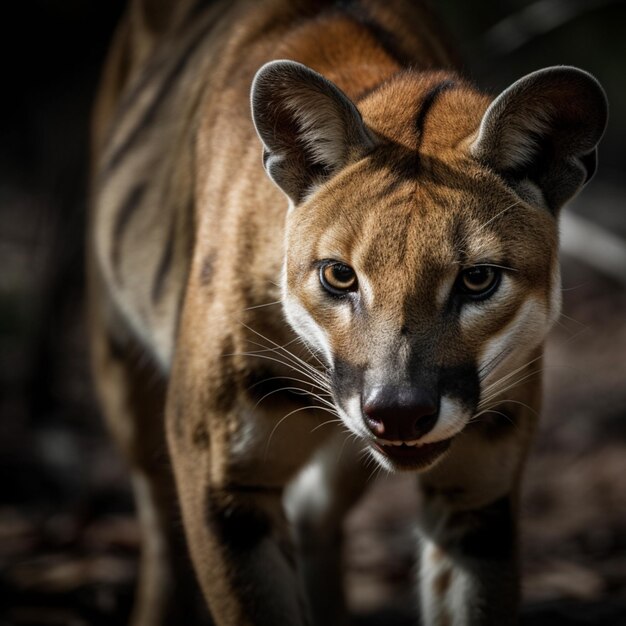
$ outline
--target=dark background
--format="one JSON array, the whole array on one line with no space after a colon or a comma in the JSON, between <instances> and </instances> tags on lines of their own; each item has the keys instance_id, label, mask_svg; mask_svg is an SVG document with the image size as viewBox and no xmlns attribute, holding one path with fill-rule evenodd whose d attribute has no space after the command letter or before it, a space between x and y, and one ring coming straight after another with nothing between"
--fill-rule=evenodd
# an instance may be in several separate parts
<instances>
[{"instance_id":1,"label":"dark background","mask_svg":"<svg viewBox=\"0 0 626 626\"><path fill-rule=\"evenodd\" d=\"M124 624L132 600L139 541L124 464L107 438L90 387L85 337L83 290L83 234L85 221L89 112L104 53L123 4L120 0L40 0L3 6L0 27L2 82L0 133L0 624ZM626 3L615 0L441 2L436 4L457 40L469 75L494 94L528 71L552 64L573 64L593 72L606 88L612 108L596 179L563 215L564 315L551 336L545 368L546 400L542 428L528 469L523 515L525 590L524 625L626 625L626 186L623 150L626 143ZM358 624L411 624L412 523L417 505L410 478L384 478L349 519L348 584Z\"/></svg>"}]
</instances>

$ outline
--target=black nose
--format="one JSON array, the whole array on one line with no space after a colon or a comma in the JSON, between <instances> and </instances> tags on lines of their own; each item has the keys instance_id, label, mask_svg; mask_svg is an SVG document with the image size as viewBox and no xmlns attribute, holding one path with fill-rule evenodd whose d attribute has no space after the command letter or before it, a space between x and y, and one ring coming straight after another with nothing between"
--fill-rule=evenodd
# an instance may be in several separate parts
<instances>
[{"instance_id":1,"label":"black nose","mask_svg":"<svg viewBox=\"0 0 626 626\"><path fill-rule=\"evenodd\" d=\"M375 387L364 394L362 409L365 416L365 422L372 433L379 437L389 440L402 441L410 441L419 439L429 432L436 423L438 415L438 395L424 389L419 388Z\"/></svg>"}]
</instances>

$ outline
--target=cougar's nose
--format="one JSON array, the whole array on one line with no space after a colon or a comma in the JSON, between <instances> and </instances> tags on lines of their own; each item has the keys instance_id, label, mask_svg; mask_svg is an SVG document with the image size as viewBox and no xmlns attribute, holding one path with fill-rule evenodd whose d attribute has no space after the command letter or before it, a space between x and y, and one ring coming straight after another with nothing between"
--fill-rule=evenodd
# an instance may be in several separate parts
<instances>
[{"instance_id":1,"label":"cougar's nose","mask_svg":"<svg viewBox=\"0 0 626 626\"><path fill-rule=\"evenodd\" d=\"M421 388L376 387L365 393L362 403L362 408L365 418L365 422L372 433L378 437L388 440L401 441L413 441L422 437L430 431L436 423L438 415L438 395Z\"/></svg>"}]
</instances>

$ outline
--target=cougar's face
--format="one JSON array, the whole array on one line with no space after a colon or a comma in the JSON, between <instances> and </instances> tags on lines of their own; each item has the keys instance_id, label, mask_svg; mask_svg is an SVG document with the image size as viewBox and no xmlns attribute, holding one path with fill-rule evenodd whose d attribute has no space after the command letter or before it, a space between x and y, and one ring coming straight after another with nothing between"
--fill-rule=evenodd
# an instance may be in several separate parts
<instances>
[{"instance_id":1,"label":"cougar's face","mask_svg":"<svg viewBox=\"0 0 626 626\"><path fill-rule=\"evenodd\" d=\"M273 61L258 70L251 92L253 122L263 145L266 173L290 200L282 299L288 320L299 335L325 358L334 401L347 428L371 444L372 454L387 468L426 468L438 460L477 413L494 407L519 380L518 372L532 359L560 310L556 218L561 205L578 192L595 172L597 147L607 122L607 101L603 89L591 75L572 67L544 68L520 78L492 101L451 73L401 71L358 99L358 107L337 86L310 68L291 61Z\"/></svg>"},{"instance_id":2,"label":"cougar's face","mask_svg":"<svg viewBox=\"0 0 626 626\"><path fill-rule=\"evenodd\" d=\"M293 328L325 361L335 404L347 428L368 443L375 458L388 469L419 469L429 467L439 459L478 412L506 398L505 388L516 381L514 371L529 361L559 312L560 283L558 278L556 221L547 210L531 206L488 171L462 163L457 166L424 160L411 176L397 174L412 169L410 164L395 163L376 155L363 159L346 170L289 213L287 224L287 249L283 280L283 307Z\"/></svg>"}]
</instances>

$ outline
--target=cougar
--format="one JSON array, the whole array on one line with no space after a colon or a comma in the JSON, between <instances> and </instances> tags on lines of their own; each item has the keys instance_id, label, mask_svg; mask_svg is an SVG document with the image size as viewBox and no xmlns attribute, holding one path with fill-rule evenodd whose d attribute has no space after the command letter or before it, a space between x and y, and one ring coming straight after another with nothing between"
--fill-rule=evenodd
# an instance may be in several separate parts
<instances>
[{"instance_id":1,"label":"cougar","mask_svg":"<svg viewBox=\"0 0 626 626\"><path fill-rule=\"evenodd\" d=\"M459 72L458 63L435 19L421 3L405 0L263 0L208 1L134 0L120 25L105 69L94 116L92 202L89 236L89 295L94 378L106 418L131 467L143 538L140 580L133 620L134 625L191 624L200 613L194 595L197 581L214 622L220 626L287 626L344 623L346 613L341 581L342 518L367 488L372 464L390 471L413 472L422 503L418 519L416 602L426 626L504 626L515 623L519 600L516 515L522 470L540 410L540 366L545 336L559 315L558 217L562 206L590 180L607 117L606 94L590 73L569 66L539 68L494 97L479 90Z\"/></svg>"}]
</instances>

